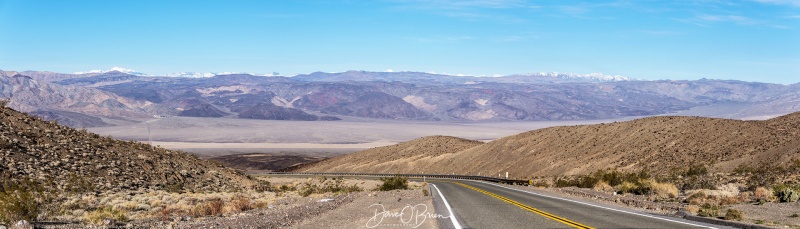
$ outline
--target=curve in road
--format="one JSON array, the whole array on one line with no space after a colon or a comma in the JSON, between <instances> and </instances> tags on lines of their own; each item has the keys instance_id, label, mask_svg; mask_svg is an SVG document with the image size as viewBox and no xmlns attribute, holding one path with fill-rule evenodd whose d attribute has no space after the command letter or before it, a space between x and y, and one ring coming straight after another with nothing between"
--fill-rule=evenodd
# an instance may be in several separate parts
<instances>
[{"instance_id":1,"label":"curve in road","mask_svg":"<svg viewBox=\"0 0 800 229\"><path fill-rule=\"evenodd\" d=\"M532 192L514 189L500 185L476 181L461 180L457 181L441 180L427 180L436 188L438 193L447 199L452 219L464 228L720 228L717 226L674 218L618 209L569 199L544 195Z\"/></svg>"}]
</instances>

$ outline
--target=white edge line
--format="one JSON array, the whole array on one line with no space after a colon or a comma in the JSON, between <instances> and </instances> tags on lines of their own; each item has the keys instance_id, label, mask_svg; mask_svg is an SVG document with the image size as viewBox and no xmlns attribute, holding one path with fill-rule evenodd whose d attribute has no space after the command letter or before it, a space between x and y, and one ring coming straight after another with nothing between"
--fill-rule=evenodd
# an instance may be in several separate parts
<instances>
[{"instance_id":1,"label":"white edge line","mask_svg":"<svg viewBox=\"0 0 800 229\"><path fill-rule=\"evenodd\" d=\"M462 229L462 227L456 219L456 218L448 202L444 196L441 192L434 184L430 184L431 186L437 190L437 192L442 199L444 204L448 211L450 215L449 219L450 218L452 223L456 229Z\"/></svg>"},{"instance_id":2,"label":"white edge line","mask_svg":"<svg viewBox=\"0 0 800 229\"><path fill-rule=\"evenodd\" d=\"M557 199L590 206L608 210L620 212L635 215L651 218L682 224L693 226L708 228L717 228L715 227L701 225L685 222L664 218L651 215L644 214L617 209L592 204L578 201L570 199L552 196L532 192L524 190L515 189L483 181L475 181L478 182L488 184L511 190L527 193L548 198ZM443 200L445 198L442 196Z\"/></svg>"}]
</instances>

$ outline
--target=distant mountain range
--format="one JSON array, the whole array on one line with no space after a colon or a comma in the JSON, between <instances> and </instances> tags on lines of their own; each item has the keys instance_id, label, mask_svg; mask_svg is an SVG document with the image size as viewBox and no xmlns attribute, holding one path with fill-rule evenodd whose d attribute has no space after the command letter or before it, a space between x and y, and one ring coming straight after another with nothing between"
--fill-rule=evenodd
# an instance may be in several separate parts
<instances>
[{"instance_id":1,"label":"distant mountain range","mask_svg":"<svg viewBox=\"0 0 800 229\"><path fill-rule=\"evenodd\" d=\"M659 115L706 107L705 116L736 118L769 117L800 111L800 84L788 85L722 80L672 81L643 81L620 76L592 74L539 73L492 77L457 76L416 72L380 72L350 71L339 73L315 73L286 77L275 73L262 76L247 74L201 74L189 73L173 76L147 76L131 71L123 72L115 70L73 74L33 71L18 72L0 71L0 98L9 98L13 108L75 127L92 127L130 121L143 121L156 116L185 116L218 118L222 117L279 120L363 120L474 121L580 120Z\"/></svg>"}]
</instances>

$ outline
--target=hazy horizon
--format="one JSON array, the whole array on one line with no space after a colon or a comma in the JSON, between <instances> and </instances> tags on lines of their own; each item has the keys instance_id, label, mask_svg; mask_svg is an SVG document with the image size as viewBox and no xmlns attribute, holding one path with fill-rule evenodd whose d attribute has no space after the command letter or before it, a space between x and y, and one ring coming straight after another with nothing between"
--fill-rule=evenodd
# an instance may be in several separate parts
<instances>
[{"instance_id":1,"label":"hazy horizon","mask_svg":"<svg viewBox=\"0 0 800 229\"><path fill-rule=\"evenodd\" d=\"M280 73L286 75L316 72L341 72L349 70L380 71L414 71L456 75L490 76L545 72L616 75L645 80L695 80L701 78L787 84L797 83L800 76L800 2L788 0L697 1L679 2L599 1L562 2L513 0L429 1L403 0L368 1L252 1L230 2L198 1L77 1L0 1L0 27L10 35L0 37L0 68L17 71L34 70L67 73L123 67L154 75L163 75L176 72L217 72Z\"/></svg>"}]
</instances>

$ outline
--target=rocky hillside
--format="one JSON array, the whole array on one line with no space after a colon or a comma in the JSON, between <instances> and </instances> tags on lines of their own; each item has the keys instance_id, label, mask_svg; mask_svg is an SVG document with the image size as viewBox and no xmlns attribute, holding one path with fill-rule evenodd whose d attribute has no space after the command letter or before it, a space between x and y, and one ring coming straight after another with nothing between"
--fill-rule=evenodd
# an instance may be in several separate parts
<instances>
[{"instance_id":1,"label":"rocky hillside","mask_svg":"<svg viewBox=\"0 0 800 229\"><path fill-rule=\"evenodd\" d=\"M361 152L335 158L304 168L304 171L411 173L424 168L425 172L447 174L495 174L509 172L514 176L523 177L587 174L602 169L616 169L634 171L645 169L651 172L663 174L695 164L707 165L716 171L730 171L740 165L784 165L793 159L800 159L800 112L764 121L743 121L723 119L692 117L652 117L625 122L591 125L546 128L503 138L460 151L427 158L403 157L403 149L414 148L420 151L435 151L435 138L429 138ZM399 163L403 166L386 166Z\"/></svg>"},{"instance_id":2,"label":"rocky hillside","mask_svg":"<svg viewBox=\"0 0 800 229\"><path fill-rule=\"evenodd\" d=\"M314 121L319 119L319 117L314 115L309 114L297 109L292 108L280 107L271 103L260 103L243 112L239 113L238 117L241 118L257 119L274 120L289 120L310 121Z\"/></svg>"},{"instance_id":3,"label":"rocky hillside","mask_svg":"<svg viewBox=\"0 0 800 229\"><path fill-rule=\"evenodd\" d=\"M433 172L429 166L434 162L449 155L484 144L482 142L446 136L433 136L429 137L425 137L394 145L370 149L341 156L321 161L311 165L300 168L296 171L339 172L358 172L381 173L420 173Z\"/></svg>"},{"instance_id":4,"label":"rocky hillside","mask_svg":"<svg viewBox=\"0 0 800 229\"><path fill-rule=\"evenodd\" d=\"M223 190L253 186L253 181L243 175L214 163L200 159L182 152L167 150L136 142L122 141L100 136L83 130L77 130L33 117L0 105L0 178L5 179L16 179L31 178L58 189L69 189L81 186L90 190L132 190L144 188L180 188L188 190Z\"/></svg>"},{"instance_id":5,"label":"rocky hillside","mask_svg":"<svg viewBox=\"0 0 800 229\"><path fill-rule=\"evenodd\" d=\"M0 77L0 98L10 98L9 106L24 112L31 112L48 111L52 112L65 111L98 117L139 118L149 117L141 107L145 106L145 101L138 101L120 96L114 93L87 87L68 86L38 81L30 77L13 73L16 75L6 75L10 73L3 73ZM97 126L97 121L83 122L87 118L70 115L62 115L57 117L71 120L66 122L81 127Z\"/></svg>"}]
</instances>

